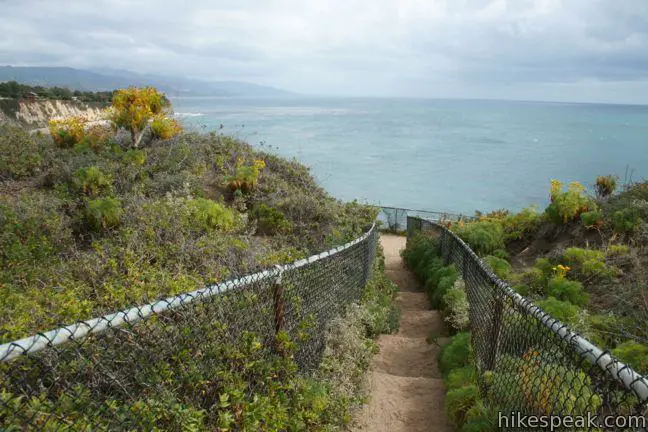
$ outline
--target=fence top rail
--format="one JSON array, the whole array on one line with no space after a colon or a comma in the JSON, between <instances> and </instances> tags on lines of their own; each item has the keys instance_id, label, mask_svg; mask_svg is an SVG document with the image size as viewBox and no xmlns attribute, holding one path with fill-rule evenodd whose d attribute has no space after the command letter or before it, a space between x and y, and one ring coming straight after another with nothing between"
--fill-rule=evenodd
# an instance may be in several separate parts
<instances>
[{"instance_id":1,"label":"fence top rail","mask_svg":"<svg viewBox=\"0 0 648 432\"><path fill-rule=\"evenodd\" d=\"M345 244L294 262L283 265L277 265L273 268L238 278L214 284L203 288L158 300L148 304L137 306L99 317L54 329L0 345L0 362L6 362L26 354L34 354L48 347L59 345L72 340L78 341L92 334L100 333L110 328L116 328L143 320L153 315L168 311L193 302L221 294L230 290L275 277L280 277L285 271L297 269L338 254L366 240L376 229L375 222L369 230L357 238Z\"/></svg>"},{"instance_id":2,"label":"fence top rail","mask_svg":"<svg viewBox=\"0 0 648 432\"><path fill-rule=\"evenodd\" d=\"M591 364L596 365L639 397L641 403L648 403L648 376L641 376L629 366L619 361L606 351L601 349L558 320L549 315L529 300L513 290L508 283L496 276L488 264L477 255L462 239L449 229L433 220L417 217L408 216L408 219L417 219L431 224L436 228L450 235L464 250L478 266L488 277L493 285L497 286L500 291L512 300L514 304L521 308L538 320L546 327L560 338L567 341L577 354L584 358Z\"/></svg>"},{"instance_id":3,"label":"fence top rail","mask_svg":"<svg viewBox=\"0 0 648 432\"><path fill-rule=\"evenodd\" d=\"M409 212L413 213L424 214L437 215L444 219L450 218L463 219L475 219L474 216L465 215L461 213L451 212L437 211L397 207L374 205L369 205L382 210L392 210Z\"/></svg>"}]
</instances>

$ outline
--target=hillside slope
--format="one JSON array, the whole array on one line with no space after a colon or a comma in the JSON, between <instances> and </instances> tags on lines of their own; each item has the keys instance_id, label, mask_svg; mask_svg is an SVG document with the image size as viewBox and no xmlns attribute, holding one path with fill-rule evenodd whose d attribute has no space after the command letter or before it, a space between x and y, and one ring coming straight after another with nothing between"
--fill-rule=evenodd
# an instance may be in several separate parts
<instances>
[{"instance_id":1,"label":"hillside slope","mask_svg":"<svg viewBox=\"0 0 648 432\"><path fill-rule=\"evenodd\" d=\"M220 135L184 134L171 140L153 142L149 148L127 150L128 143L109 142L102 146L66 148L56 147L48 136L36 135L31 137L23 130L8 126L0 126L0 284L3 295L0 304L0 342L16 339L34 332L171 295L294 260L355 238L370 226L375 216L374 210L352 203L343 203L329 196L314 180L306 167L270 154L256 151L245 143Z\"/></svg>"}]
</instances>

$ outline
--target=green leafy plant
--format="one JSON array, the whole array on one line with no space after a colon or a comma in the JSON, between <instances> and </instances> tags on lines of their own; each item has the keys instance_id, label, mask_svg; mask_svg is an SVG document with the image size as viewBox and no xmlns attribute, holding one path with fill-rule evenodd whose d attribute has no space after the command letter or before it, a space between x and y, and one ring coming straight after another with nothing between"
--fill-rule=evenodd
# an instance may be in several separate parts
<instances>
[{"instance_id":1,"label":"green leafy plant","mask_svg":"<svg viewBox=\"0 0 648 432\"><path fill-rule=\"evenodd\" d=\"M259 159L250 164L246 164L243 159L238 159L234 175L229 176L226 178L227 186L232 192L240 191L243 193L249 193L254 188L258 181L261 172L266 166L265 161Z\"/></svg>"},{"instance_id":2,"label":"green leafy plant","mask_svg":"<svg viewBox=\"0 0 648 432\"><path fill-rule=\"evenodd\" d=\"M444 377L448 375L452 370L472 365L474 361L470 342L471 336L469 332L462 332L454 336L449 343L442 347L439 358L439 368Z\"/></svg>"},{"instance_id":3,"label":"green leafy plant","mask_svg":"<svg viewBox=\"0 0 648 432\"><path fill-rule=\"evenodd\" d=\"M144 165L146 162L146 153L144 150L130 149L123 154L123 160L128 163L133 165L140 166Z\"/></svg>"},{"instance_id":4,"label":"green leafy plant","mask_svg":"<svg viewBox=\"0 0 648 432\"><path fill-rule=\"evenodd\" d=\"M551 180L551 190L550 195L551 201L550 205L546 208L545 213L550 220L557 224L565 224L577 219L583 213L597 210L596 205L592 199L585 195L585 188L579 182L573 182L569 184L567 191L563 191L563 183L557 180Z\"/></svg>"},{"instance_id":5,"label":"green leafy plant","mask_svg":"<svg viewBox=\"0 0 648 432\"><path fill-rule=\"evenodd\" d=\"M581 218L581 222L586 228L595 229L603 227L603 218L601 212L597 211L590 211L581 213L580 218Z\"/></svg>"},{"instance_id":6,"label":"green leafy plant","mask_svg":"<svg viewBox=\"0 0 648 432\"><path fill-rule=\"evenodd\" d=\"M484 257L484 261L489 265L495 274L497 276L502 279L508 279L511 273L512 268L510 264L504 259L494 256L488 256Z\"/></svg>"},{"instance_id":7,"label":"green leafy plant","mask_svg":"<svg viewBox=\"0 0 648 432\"><path fill-rule=\"evenodd\" d=\"M579 319L580 311L578 307L567 301L562 301L555 298L555 297L550 296L546 299L537 301L536 304L548 314L564 323L573 325L577 323Z\"/></svg>"},{"instance_id":8,"label":"green leafy plant","mask_svg":"<svg viewBox=\"0 0 648 432\"><path fill-rule=\"evenodd\" d=\"M556 276L548 281L548 284L546 290L546 294L560 300L567 301L578 306L585 306L587 303L589 298L588 294L584 291L583 286L580 282L572 281L560 276Z\"/></svg>"},{"instance_id":9,"label":"green leafy plant","mask_svg":"<svg viewBox=\"0 0 648 432\"><path fill-rule=\"evenodd\" d=\"M151 123L151 130L154 137L159 139L166 140L170 139L179 134L182 130L180 123L176 120L172 118L167 117L164 115L159 114L154 116Z\"/></svg>"},{"instance_id":10,"label":"green leafy plant","mask_svg":"<svg viewBox=\"0 0 648 432\"><path fill-rule=\"evenodd\" d=\"M224 231L233 230L236 226L236 218L233 211L214 201L202 198L187 200L187 209L189 213L189 224L203 231L207 231L215 229L219 229Z\"/></svg>"},{"instance_id":11,"label":"green leafy plant","mask_svg":"<svg viewBox=\"0 0 648 432\"><path fill-rule=\"evenodd\" d=\"M256 221L258 233L268 235L273 235L279 233L286 233L290 231L292 227L291 223L286 218L284 214L280 210L262 203L255 206L250 213L250 218Z\"/></svg>"},{"instance_id":12,"label":"green leafy plant","mask_svg":"<svg viewBox=\"0 0 648 432\"><path fill-rule=\"evenodd\" d=\"M492 221L479 221L465 224L458 224L453 227L454 232L466 242L470 245L473 250L480 255L487 255L497 250L505 249L504 240L504 231L500 223Z\"/></svg>"},{"instance_id":13,"label":"green leafy plant","mask_svg":"<svg viewBox=\"0 0 648 432\"><path fill-rule=\"evenodd\" d=\"M609 279L618 274L619 270L615 267L607 265L605 252L601 250L577 248L578 247L572 247L565 250L561 259L566 264L571 267L575 274L587 279L595 277Z\"/></svg>"},{"instance_id":14,"label":"green leafy plant","mask_svg":"<svg viewBox=\"0 0 648 432\"><path fill-rule=\"evenodd\" d=\"M443 295L443 302L446 306L446 315L445 319L455 330L462 331L467 329L469 325L469 305L465 290L465 284L462 279L458 279L450 289Z\"/></svg>"},{"instance_id":15,"label":"green leafy plant","mask_svg":"<svg viewBox=\"0 0 648 432\"><path fill-rule=\"evenodd\" d=\"M612 350L612 354L621 360L621 361L630 365L640 374L644 373L648 373L648 345L633 341L627 341L622 343Z\"/></svg>"},{"instance_id":16,"label":"green leafy plant","mask_svg":"<svg viewBox=\"0 0 648 432\"><path fill-rule=\"evenodd\" d=\"M89 224L96 230L101 230L111 228L119 225L123 211L120 200L108 197L106 198L102 198L92 199L87 202L86 214Z\"/></svg>"},{"instance_id":17,"label":"green leafy plant","mask_svg":"<svg viewBox=\"0 0 648 432\"><path fill-rule=\"evenodd\" d=\"M95 165L90 167L79 169L75 174L75 180L78 187L84 194L95 197L109 191L112 186L112 179L97 167Z\"/></svg>"}]
</instances>

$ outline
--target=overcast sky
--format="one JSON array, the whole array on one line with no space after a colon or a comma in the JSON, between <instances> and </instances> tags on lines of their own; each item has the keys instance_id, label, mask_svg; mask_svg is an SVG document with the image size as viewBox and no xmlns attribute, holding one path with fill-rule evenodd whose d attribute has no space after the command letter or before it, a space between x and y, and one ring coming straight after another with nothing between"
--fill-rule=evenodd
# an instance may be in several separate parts
<instances>
[{"instance_id":1,"label":"overcast sky","mask_svg":"<svg viewBox=\"0 0 648 432\"><path fill-rule=\"evenodd\" d=\"M279 87L302 93L331 95L445 97L648 103L648 0L187 0L0 0L0 64L120 69L212 80L240 80Z\"/></svg>"}]
</instances>

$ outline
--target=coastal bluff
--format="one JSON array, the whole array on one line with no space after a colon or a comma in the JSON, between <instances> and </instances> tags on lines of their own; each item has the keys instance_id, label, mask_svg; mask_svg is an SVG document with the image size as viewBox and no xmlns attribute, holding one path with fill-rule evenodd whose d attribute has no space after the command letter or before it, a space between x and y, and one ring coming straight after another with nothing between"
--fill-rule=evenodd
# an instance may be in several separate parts
<instances>
[{"instance_id":1,"label":"coastal bluff","mask_svg":"<svg viewBox=\"0 0 648 432\"><path fill-rule=\"evenodd\" d=\"M24 99L0 99L0 123L10 123L22 126L28 129L37 129L47 127L50 120L65 118L73 116L81 116L85 117L90 121L97 121L103 119L103 113L104 105L96 102L83 102L67 100L52 100L38 99L34 100Z\"/></svg>"}]
</instances>

